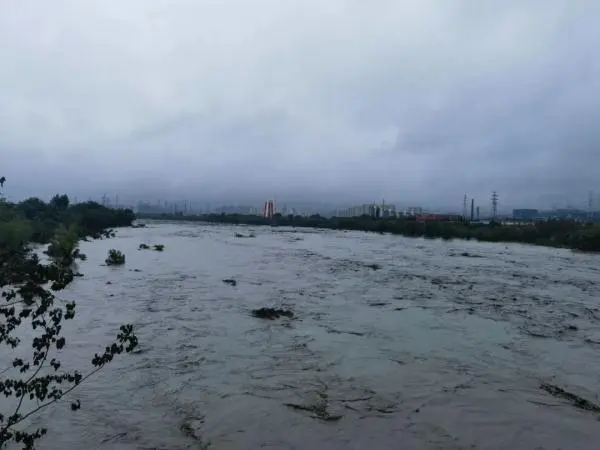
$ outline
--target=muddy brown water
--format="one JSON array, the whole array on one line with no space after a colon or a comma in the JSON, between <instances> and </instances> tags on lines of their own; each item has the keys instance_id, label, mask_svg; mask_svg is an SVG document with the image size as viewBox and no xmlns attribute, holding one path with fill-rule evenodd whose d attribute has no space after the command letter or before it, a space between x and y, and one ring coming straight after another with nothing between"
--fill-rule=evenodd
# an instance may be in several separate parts
<instances>
[{"instance_id":1,"label":"muddy brown water","mask_svg":"<svg viewBox=\"0 0 600 450\"><path fill-rule=\"evenodd\" d=\"M82 244L88 259L79 266L83 275L61 297L78 301L78 317L65 329L71 337L62 362L82 369L94 352L101 350L122 323L135 323L141 344L136 354L120 358L76 391L83 409L73 413L65 401L35 419L49 427L49 435L37 446L41 449L424 449L597 449L600 441L599 413L582 407L550 385L595 404L600 404L600 256L539 247L458 241L448 242L355 232L279 229L154 222L146 229L119 229L116 238ZM265 306L292 309L296 317L268 320L252 317L251 310ZM128 259L124 268L101 266L109 248L122 250ZM165 244L164 252L137 249L140 244ZM236 232L246 235L255 232L256 238L235 238Z\"/></svg>"}]
</instances>

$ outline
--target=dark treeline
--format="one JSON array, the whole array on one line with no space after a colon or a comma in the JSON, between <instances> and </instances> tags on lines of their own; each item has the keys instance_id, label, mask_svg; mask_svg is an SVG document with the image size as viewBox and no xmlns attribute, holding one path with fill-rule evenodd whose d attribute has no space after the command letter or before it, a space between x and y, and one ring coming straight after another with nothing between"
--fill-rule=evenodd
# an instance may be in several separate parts
<instances>
[{"instance_id":1,"label":"dark treeline","mask_svg":"<svg viewBox=\"0 0 600 450\"><path fill-rule=\"evenodd\" d=\"M600 225L562 220L542 221L524 225L503 225L498 223L486 224L450 221L418 221L413 218L390 218L378 219L368 216L344 218L338 217L326 218L318 215L306 216L286 216L276 215L271 219L255 215L231 214L212 214L195 216L176 214L158 214L154 215L142 214L137 217L152 219L198 221L233 224L304 227L388 233L412 237L451 239L473 239L490 242L510 242L576 249L584 251L600 251Z\"/></svg>"},{"instance_id":2,"label":"dark treeline","mask_svg":"<svg viewBox=\"0 0 600 450\"><path fill-rule=\"evenodd\" d=\"M130 226L135 219L133 211L126 209L109 209L95 202L80 203L71 205L67 195L57 195L49 202L45 202L37 198L31 198L19 203L0 202L0 224L5 235L9 232L18 234L28 242L47 243L53 238L61 227L70 229L80 238L87 236L96 237L108 229L115 227Z\"/></svg>"}]
</instances>

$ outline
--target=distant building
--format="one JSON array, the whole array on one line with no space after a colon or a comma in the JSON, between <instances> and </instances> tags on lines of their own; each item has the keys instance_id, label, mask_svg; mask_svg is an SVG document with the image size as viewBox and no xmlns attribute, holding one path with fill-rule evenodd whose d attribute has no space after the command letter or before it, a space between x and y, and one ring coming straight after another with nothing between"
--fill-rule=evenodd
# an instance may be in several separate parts
<instances>
[{"instance_id":1,"label":"distant building","mask_svg":"<svg viewBox=\"0 0 600 450\"><path fill-rule=\"evenodd\" d=\"M584 221L588 220L589 216L589 212L588 211L572 208L567 208L563 209L558 209L548 212L548 218L553 219L567 220Z\"/></svg>"},{"instance_id":2,"label":"distant building","mask_svg":"<svg viewBox=\"0 0 600 450\"><path fill-rule=\"evenodd\" d=\"M365 215L377 218L388 218L397 217L396 209L395 205L391 205L385 204L386 205L372 203L374 204L365 204L353 206L343 209L338 210L336 213L338 217L360 217Z\"/></svg>"},{"instance_id":3,"label":"distant building","mask_svg":"<svg viewBox=\"0 0 600 450\"><path fill-rule=\"evenodd\" d=\"M520 221L532 221L540 218L540 214L539 210L535 209L513 209L513 219Z\"/></svg>"},{"instance_id":4,"label":"distant building","mask_svg":"<svg viewBox=\"0 0 600 450\"><path fill-rule=\"evenodd\" d=\"M409 216L419 216L423 214L423 208L421 207L409 207L405 209L404 214L404 215Z\"/></svg>"}]
</instances>

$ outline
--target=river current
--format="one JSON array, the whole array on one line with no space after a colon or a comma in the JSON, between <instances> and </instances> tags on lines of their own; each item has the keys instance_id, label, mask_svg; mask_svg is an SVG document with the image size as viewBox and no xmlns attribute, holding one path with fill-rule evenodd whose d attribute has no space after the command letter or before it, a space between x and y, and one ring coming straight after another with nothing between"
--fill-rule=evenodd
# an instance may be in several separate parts
<instances>
[{"instance_id":1,"label":"river current","mask_svg":"<svg viewBox=\"0 0 600 450\"><path fill-rule=\"evenodd\" d=\"M121 356L72 394L81 400L82 410L71 412L67 400L45 411L34 422L49 427L49 435L38 443L38 449L215 449L423 449L597 449L600 445L599 411L582 406L581 399L600 404L600 257L566 250L508 244L429 240L354 232L153 222L147 228L118 230L115 238L82 243L81 249L89 258L78 267L83 274L60 297L77 301L77 317L64 328L70 340L62 356L63 366L86 368L93 354L102 350L123 323L135 323L140 345L134 354ZM296 317L271 320L252 317L251 310L262 307L280 307L292 310ZM103 266L108 249L121 249L128 258L124 267ZM141 243L165 245L165 251L137 250Z\"/></svg>"}]
</instances>

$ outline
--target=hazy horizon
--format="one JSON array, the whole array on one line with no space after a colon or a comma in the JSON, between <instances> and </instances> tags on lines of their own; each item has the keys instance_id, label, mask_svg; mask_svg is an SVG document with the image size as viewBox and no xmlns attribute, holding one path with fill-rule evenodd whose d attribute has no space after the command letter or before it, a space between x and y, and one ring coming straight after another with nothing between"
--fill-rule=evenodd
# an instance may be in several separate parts
<instances>
[{"instance_id":1,"label":"hazy horizon","mask_svg":"<svg viewBox=\"0 0 600 450\"><path fill-rule=\"evenodd\" d=\"M595 19L600 5L592 2L534 1L479 2L430 0L361 2L357 0L244 2L229 0L132 0L128 2L59 0L49 3L9 0L0 7L0 132L0 174L8 178L3 192L10 199L66 193L82 198L119 195L123 200L198 199L215 203L256 203L272 197L292 202L348 204L385 200L458 209L465 193L487 208L492 190L500 194L500 208L561 205L586 206L588 190L600 190L599 146L600 62L594 55L600 36Z\"/></svg>"}]
</instances>

